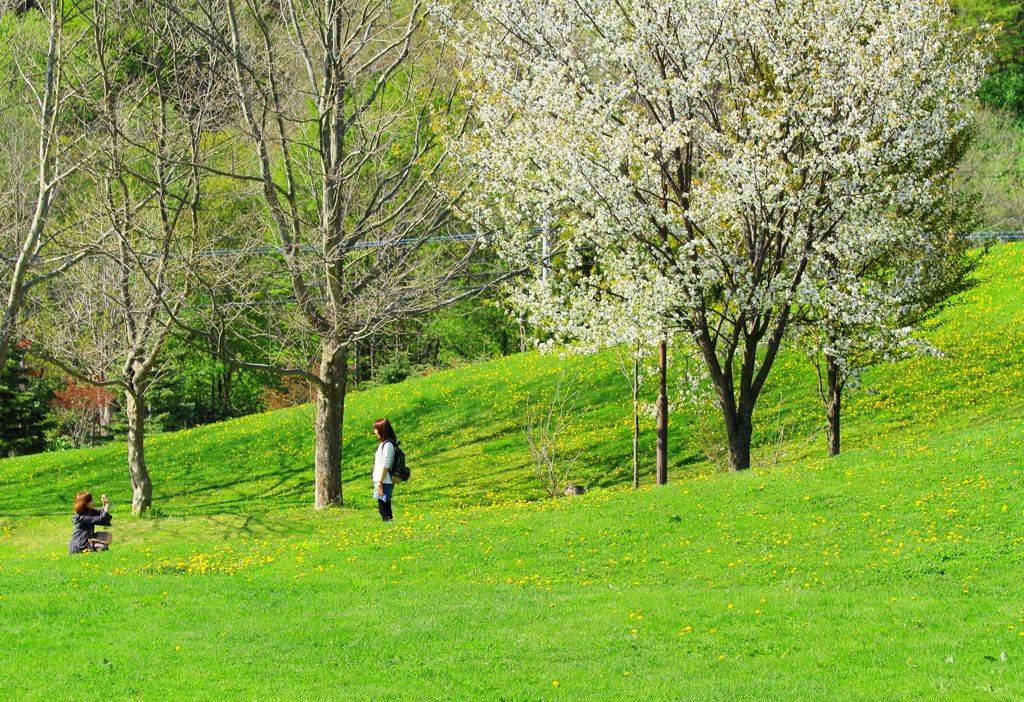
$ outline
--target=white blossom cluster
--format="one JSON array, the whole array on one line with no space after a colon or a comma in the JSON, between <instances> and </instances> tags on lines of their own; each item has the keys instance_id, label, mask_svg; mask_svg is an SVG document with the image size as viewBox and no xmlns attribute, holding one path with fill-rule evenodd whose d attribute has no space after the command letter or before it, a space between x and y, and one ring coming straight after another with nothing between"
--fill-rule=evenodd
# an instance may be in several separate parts
<instances>
[{"instance_id":1,"label":"white blossom cluster","mask_svg":"<svg viewBox=\"0 0 1024 702\"><path fill-rule=\"evenodd\" d=\"M795 342L812 358L827 356L833 359L843 375L843 383L855 386L866 367L878 362L891 363L921 354L941 355L940 351L920 336L921 328L910 322L927 313L927 294L944 285L948 270L947 260L957 253L958 247L925 232L910 232L873 247L849 250L844 258L815 258L809 276L829 281L827 285L804 287L805 302L814 312L814 320L795 329ZM890 260L879 275L872 275L871 266L881 250Z\"/></svg>"},{"instance_id":2,"label":"white blossom cluster","mask_svg":"<svg viewBox=\"0 0 1024 702\"><path fill-rule=\"evenodd\" d=\"M859 279L858 261L886 250L928 252L928 241L920 241L920 215L942 204L949 169L938 167L952 142L971 124L968 106L983 74L991 33L954 29L948 8L932 0L474 0L465 16L442 4L434 14L464 57L473 127L453 145L459 163L476 184L461 202L464 216L491 234L502 255L535 273L518 291L514 302L560 343L575 339L580 351L642 338L647 343L677 329L697 343L723 401L733 364L778 346L788 327L816 318L871 317L882 330L917 275L928 275L926 262L883 289ZM877 343L898 347L910 335L887 327Z\"/></svg>"}]
</instances>

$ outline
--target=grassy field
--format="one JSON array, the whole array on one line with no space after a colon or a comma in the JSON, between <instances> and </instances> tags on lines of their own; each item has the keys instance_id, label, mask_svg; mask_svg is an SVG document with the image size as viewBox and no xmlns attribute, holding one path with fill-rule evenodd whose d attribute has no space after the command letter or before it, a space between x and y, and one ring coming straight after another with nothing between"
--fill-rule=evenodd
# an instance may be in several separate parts
<instances>
[{"instance_id":1,"label":"grassy field","mask_svg":"<svg viewBox=\"0 0 1024 702\"><path fill-rule=\"evenodd\" d=\"M115 509L116 548L109 553L66 557L71 498L79 489L107 492L119 506L129 503L123 446L0 460L0 700L620 700L1024 700L1024 501L1021 497L1024 429L1024 246L994 248L985 269L986 280L933 336L947 357L918 359L871 372L847 404L844 455L826 460L820 404L806 360L783 356L763 403L758 468L739 475L717 473L696 447L686 412L673 417L670 485L651 488L652 436L646 426L644 489L629 490L629 396L612 356L564 360L527 354L354 394L346 407L345 508L316 513L311 505L312 427L307 407L151 438L147 453L156 488L154 516L139 520ZM564 368L579 370L590 411L575 428L573 442L585 450L580 478L592 488L586 496L544 501L532 478L520 429L525 406L547 394ZM382 526L370 498L371 420L387 414L407 447L414 480L396 490L396 522Z\"/></svg>"}]
</instances>

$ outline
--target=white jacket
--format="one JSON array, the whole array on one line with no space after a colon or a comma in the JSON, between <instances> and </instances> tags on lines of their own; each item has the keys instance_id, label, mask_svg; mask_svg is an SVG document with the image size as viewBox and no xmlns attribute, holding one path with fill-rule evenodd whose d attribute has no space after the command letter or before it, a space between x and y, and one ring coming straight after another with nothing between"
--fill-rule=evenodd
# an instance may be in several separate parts
<instances>
[{"instance_id":1,"label":"white jacket","mask_svg":"<svg viewBox=\"0 0 1024 702\"><path fill-rule=\"evenodd\" d=\"M380 443L375 454L375 461L373 473L373 482L389 484L393 482L390 476L390 469L393 464L395 453L395 448L393 443L389 441L385 441Z\"/></svg>"}]
</instances>

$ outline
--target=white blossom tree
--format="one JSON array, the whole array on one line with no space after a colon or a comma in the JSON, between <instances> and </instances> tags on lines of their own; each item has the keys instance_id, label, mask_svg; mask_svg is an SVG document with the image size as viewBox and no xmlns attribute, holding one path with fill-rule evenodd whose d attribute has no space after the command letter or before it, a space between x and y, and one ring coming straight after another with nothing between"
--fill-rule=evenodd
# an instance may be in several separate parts
<instances>
[{"instance_id":1,"label":"white blossom tree","mask_svg":"<svg viewBox=\"0 0 1024 702\"><path fill-rule=\"evenodd\" d=\"M916 235L919 216L943 202L947 149L970 125L966 107L983 72L985 34L960 32L952 26L948 9L930 0L779 0L641 0L476 0L465 19L448 10L447 25L467 61L466 84L472 96L475 132L460 143L460 162L479 183L463 210L477 226L492 231L502 252L515 261L584 270L591 265L607 277L643 280L641 301L693 340L711 381L725 422L731 471L749 468L754 409L789 327L809 320L814 294L829 282L811 274L815 260L836 250L865 249ZM557 247L538 234L537 221L557 224ZM544 248L560 252L545 259Z\"/></svg>"},{"instance_id":2,"label":"white blossom tree","mask_svg":"<svg viewBox=\"0 0 1024 702\"><path fill-rule=\"evenodd\" d=\"M979 281L974 275L983 257L967 253L970 245L961 234L970 228L976 208L974 198L952 197L947 207L922 222L917 237L905 237L892 246L847 250L844 258L818 257L810 274L829 283L813 292L811 321L796 330L795 343L809 356L818 374L817 390L825 406L828 456L839 455L841 446L841 413L844 390L858 381L862 372L873 365L897 362L916 355L941 353L922 336L958 295L975 287ZM963 154L960 148L954 162Z\"/></svg>"}]
</instances>

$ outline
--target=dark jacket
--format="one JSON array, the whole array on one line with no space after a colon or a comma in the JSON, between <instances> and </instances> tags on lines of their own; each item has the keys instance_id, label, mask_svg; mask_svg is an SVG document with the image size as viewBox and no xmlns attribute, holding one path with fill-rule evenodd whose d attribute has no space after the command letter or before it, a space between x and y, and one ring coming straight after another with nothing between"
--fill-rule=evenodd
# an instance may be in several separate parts
<instances>
[{"instance_id":1,"label":"dark jacket","mask_svg":"<svg viewBox=\"0 0 1024 702\"><path fill-rule=\"evenodd\" d=\"M95 526L110 526L113 516L103 510L87 509L81 514L76 514L72 519L74 529L69 544L69 554L78 554L89 547L89 539L94 538Z\"/></svg>"}]
</instances>

